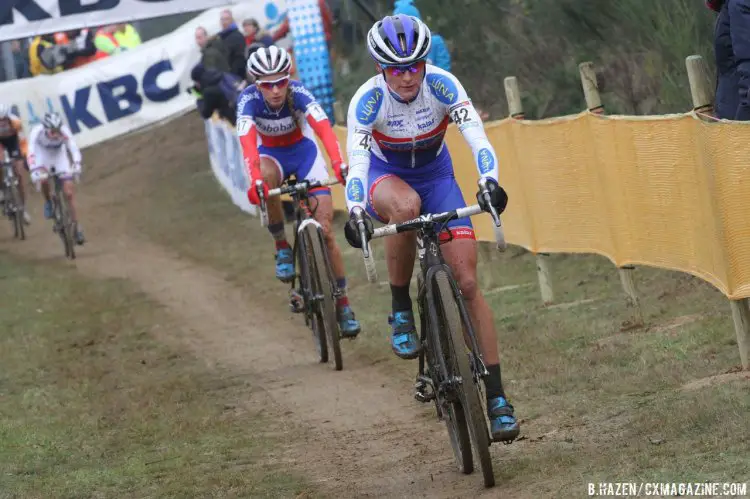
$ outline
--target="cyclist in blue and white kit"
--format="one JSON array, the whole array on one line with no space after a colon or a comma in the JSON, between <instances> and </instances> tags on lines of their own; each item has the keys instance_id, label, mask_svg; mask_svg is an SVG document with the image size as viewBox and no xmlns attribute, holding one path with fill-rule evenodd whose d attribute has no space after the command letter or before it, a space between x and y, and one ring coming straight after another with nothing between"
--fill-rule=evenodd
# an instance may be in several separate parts
<instances>
[{"instance_id":1,"label":"cyclist in blue and white kit","mask_svg":"<svg viewBox=\"0 0 750 499\"><path fill-rule=\"evenodd\" d=\"M342 170L346 170L337 140L327 116L312 94L300 82L290 79L291 57L285 49L273 46L257 50L247 59L247 72L255 77L255 83L244 90L238 98L236 126L250 180L248 198L251 204L259 206L260 200L256 184L260 180L266 199L270 188L276 188L293 173L299 181L323 181L329 178L326 164L315 140L315 133L319 136L328 154L338 180L344 184ZM333 210L330 188L326 187L310 189L310 195L316 200L313 204L313 217L321 224L340 294L336 301L337 319L342 335L351 338L356 337L361 329L348 300L342 255L331 229ZM268 200L269 229L276 246L276 277L283 282L290 282L295 278L294 259L292 250L286 238L280 199L275 197Z\"/></svg>"},{"instance_id":2,"label":"cyclist in blue and white kit","mask_svg":"<svg viewBox=\"0 0 750 499\"><path fill-rule=\"evenodd\" d=\"M467 206L455 178L450 155L443 139L448 125L453 120L471 147L481 177L487 178L492 204L500 214L508 201L505 192L498 184L497 157L485 134L482 122L461 84L454 75L425 62L431 46L430 29L416 17L399 15L386 17L374 24L367 36L369 53L375 59L378 73L358 89L349 106L347 147L350 169L346 182L346 199L350 217L345 228L347 239L353 247L362 247L356 220L358 214L364 214L368 231L372 230L371 216L385 223L405 222L424 213L439 213ZM466 218L449 222L447 231L441 235L444 257L453 270L478 333L479 343L490 374L485 381L492 435L495 441L512 441L519 433L519 425L506 398L501 381L497 340L492 313L477 285L476 272L477 257L476 242L471 221ZM407 232L385 239L385 249L392 294L391 343L394 353L405 360L418 357L421 346L415 323L409 289L416 253L416 233ZM479 203L487 211L483 198L478 196Z\"/></svg>"}]
</instances>

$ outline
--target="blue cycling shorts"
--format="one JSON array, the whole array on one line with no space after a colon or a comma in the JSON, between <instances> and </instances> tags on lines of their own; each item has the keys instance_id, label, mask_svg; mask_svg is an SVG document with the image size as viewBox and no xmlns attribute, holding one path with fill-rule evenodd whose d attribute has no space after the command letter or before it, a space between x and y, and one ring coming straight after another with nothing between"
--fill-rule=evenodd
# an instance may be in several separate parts
<instances>
[{"instance_id":1,"label":"blue cycling shorts","mask_svg":"<svg viewBox=\"0 0 750 499\"><path fill-rule=\"evenodd\" d=\"M277 166L282 182L294 173L298 181L307 180L311 182L328 180L329 175L325 161L316 142L308 137L304 137L300 141L288 146L271 147L262 145L258 146L259 156L273 161ZM310 190L310 195L331 194L330 187L320 187Z\"/></svg>"},{"instance_id":2,"label":"blue cycling shorts","mask_svg":"<svg viewBox=\"0 0 750 499\"><path fill-rule=\"evenodd\" d=\"M383 223L389 223L378 214L373 206L373 195L381 182L390 177L396 177L407 183L419 196L421 200L421 214L428 213L440 213L466 207L465 199L455 178L452 162L448 150L444 147L435 160L421 167L415 168L402 168L389 165L372 154L368 176L368 182L369 188L367 210L372 217ZM441 234L441 240L451 239L475 239L473 226L469 218L462 218L448 222L446 227L450 234Z\"/></svg>"}]
</instances>

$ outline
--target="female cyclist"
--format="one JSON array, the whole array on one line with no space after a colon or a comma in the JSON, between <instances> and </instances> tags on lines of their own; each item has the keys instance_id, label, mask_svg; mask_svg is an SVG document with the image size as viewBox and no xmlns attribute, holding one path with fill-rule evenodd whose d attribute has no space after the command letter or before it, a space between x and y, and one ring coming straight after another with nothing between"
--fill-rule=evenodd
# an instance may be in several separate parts
<instances>
[{"instance_id":1,"label":"female cyclist","mask_svg":"<svg viewBox=\"0 0 750 499\"><path fill-rule=\"evenodd\" d=\"M326 114L310 92L298 81L290 80L291 57L285 49L273 46L257 50L248 59L247 72L255 78L255 83L244 90L238 100L237 133L240 139L245 163L251 180L247 196L251 204L260 205L256 182L262 180L262 189L267 196L269 189L277 187L293 173L298 180L321 181L328 179L326 164L315 140L314 133L319 136L325 147L339 181L343 184L342 169L343 164L339 145ZM324 187L311 190L318 202L313 217L322 225L335 277L342 294L337 301L337 317L342 336L355 337L361 329L345 294L346 282L342 255L331 230L333 211L330 188ZM283 282L290 282L295 276L293 254L286 238L280 201L278 197L268 201L269 230L276 244L276 276Z\"/></svg>"},{"instance_id":2,"label":"female cyclist","mask_svg":"<svg viewBox=\"0 0 750 499\"><path fill-rule=\"evenodd\" d=\"M498 184L497 157L485 134L482 122L459 80L451 73L425 63L431 44L430 29L415 16L398 15L386 17L373 25L367 36L368 49L378 73L362 85L351 101L348 114L348 152L351 168L346 180L346 201L352 218L346 225L346 236L351 246L362 247L355 217L358 212L386 223L404 222L417 217L422 213L442 213L466 206L455 176L450 154L444 142L444 136L449 122L453 121L472 149L480 177L487 179L492 204L500 214L508 201L505 192ZM477 285L477 247L471 220L465 218L448 222L443 254L455 275L478 333L478 339L489 374L485 381L489 417L494 441L512 441L519 433L519 425L502 386L496 333L492 312ZM400 358L413 359L419 355L421 345L415 324L409 289L416 253L416 233L408 232L385 239L384 243L392 295L392 349ZM487 210L482 197L478 196L479 203ZM373 222L366 220L368 231Z\"/></svg>"}]
</instances>

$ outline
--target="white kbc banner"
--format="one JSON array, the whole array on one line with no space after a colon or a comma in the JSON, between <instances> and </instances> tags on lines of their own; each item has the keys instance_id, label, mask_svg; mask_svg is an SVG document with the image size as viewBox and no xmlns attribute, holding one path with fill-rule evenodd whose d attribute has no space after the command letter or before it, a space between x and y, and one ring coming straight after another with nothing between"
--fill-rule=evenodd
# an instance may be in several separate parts
<instances>
[{"instance_id":1,"label":"white kbc banner","mask_svg":"<svg viewBox=\"0 0 750 499\"><path fill-rule=\"evenodd\" d=\"M50 109L59 112L70 127L79 146L86 147L160 122L195 109L195 99L185 92L192 84L190 72L201 56L194 38L196 26L204 26L210 34L219 32L220 9L216 8L203 13L169 34L149 41L132 50L97 61L81 67L53 75L44 75L0 84L0 103L10 105L23 122L26 131ZM264 27L280 22L285 12L285 1L247 2L233 6L232 11L238 23L247 18L255 18Z\"/></svg>"},{"instance_id":2,"label":"white kbc banner","mask_svg":"<svg viewBox=\"0 0 750 499\"><path fill-rule=\"evenodd\" d=\"M16 39L43 34L131 21L243 3L251 3L260 11L268 4L277 3L260 0L208 0L0 0L0 41Z\"/></svg>"}]
</instances>

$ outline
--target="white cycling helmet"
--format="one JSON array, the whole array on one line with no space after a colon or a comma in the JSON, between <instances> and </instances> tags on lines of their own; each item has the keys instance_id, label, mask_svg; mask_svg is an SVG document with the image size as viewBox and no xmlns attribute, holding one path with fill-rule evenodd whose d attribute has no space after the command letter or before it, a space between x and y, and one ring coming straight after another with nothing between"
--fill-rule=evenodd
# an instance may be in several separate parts
<instances>
[{"instance_id":1,"label":"white cycling helmet","mask_svg":"<svg viewBox=\"0 0 750 499\"><path fill-rule=\"evenodd\" d=\"M10 106L4 104L0 104L0 119L5 119L9 118L12 111L11 110Z\"/></svg>"},{"instance_id":2,"label":"white cycling helmet","mask_svg":"<svg viewBox=\"0 0 750 499\"><path fill-rule=\"evenodd\" d=\"M63 124L63 120L59 113L55 112L47 112L44 116L42 120L42 125L45 130L60 130Z\"/></svg>"},{"instance_id":3,"label":"white cycling helmet","mask_svg":"<svg viewBox=\"0 0 750 499\"><path fill-rule=\"evenodd\" d=\"M291 67L291 57L287 51L283 48L275 46L271 46L258 49L249 56L247 63L247 72L256 77L288 72Z\"/></svg>"},{"instance_id":4,"label":"white cycling helmet","mask_svg":"<svg viewBox=\"0 0 750 499\"><path fill-rule=\"evenodd\" d=\"M379 63L383 65L401 65L408 64L425 59L431 49L431 33L428 27L416 17L403 14L393 16L387 16L381 20L376 22L369 31L367 37L367 44L370 55Z\"/></svg>"}]
</instances>

